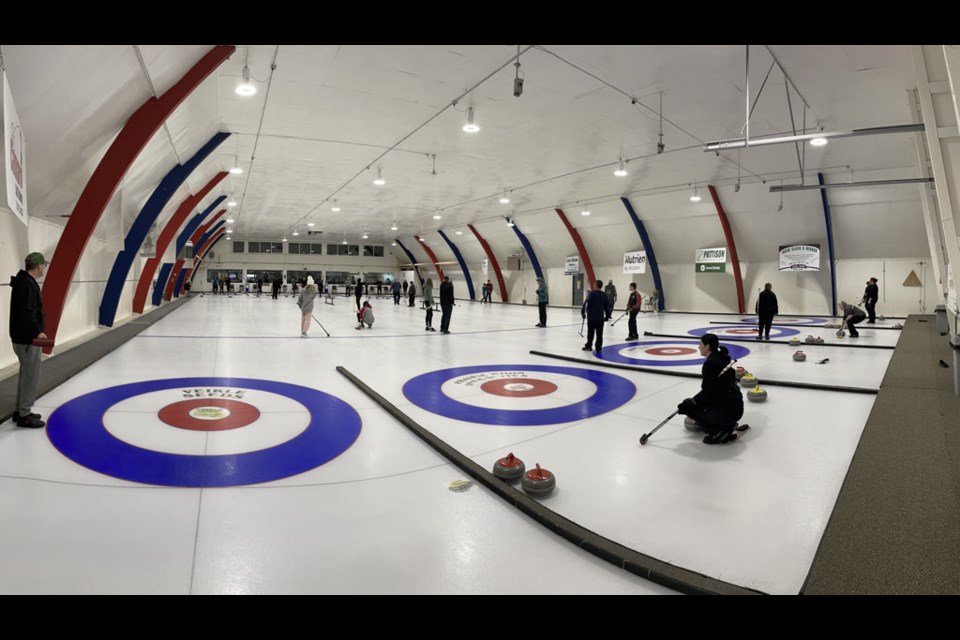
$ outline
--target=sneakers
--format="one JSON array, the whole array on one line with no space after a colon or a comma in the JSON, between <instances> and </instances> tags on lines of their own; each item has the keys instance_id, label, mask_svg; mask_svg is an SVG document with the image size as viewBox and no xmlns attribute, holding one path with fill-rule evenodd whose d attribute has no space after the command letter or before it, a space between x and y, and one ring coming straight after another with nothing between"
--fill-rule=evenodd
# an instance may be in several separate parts
<instances>
[{"instance_id":1,"label":"sneakers","mask_svg":"<svg viewBox=\"0 0 960 640\"><path fill-rule=\"evenodd\" d=\"M703 442L710 445L719 444L723 444L737 440L737 434L729 431L721 431L711 435L707 435L703 438Z\"/></svg>"},{"instance_id":2,"label":"sneakers","mask_svg":"<svg viewBox=\"0 0 960 640\"><path fill-rule=\"evenodd\" d=\"M581 349L584 351L590 351L592 350L592 346L590 345L583 345L585 346Z\"/></svg>"},{"instance_id":3,"label":"sneakers","mask_svg":"<svg viewBox=\"0 0 960 640\"><path fill-rule=\"evenodd\" d=\"M427 331L435 332L436 330L435 328L431 327L426 327Z\"/></svg>"},{"instance_id":4,"label":"sneakers","mask_svg":"<svg viewBox=\"0 0 960 640\"><path fill-rule=\"evenodd\" d=\"M28 416L15 421L16 425L23 428L41 428L45 426L45 422L39 419L39 414L31 414Z\"/></svg>"}]
</instances>

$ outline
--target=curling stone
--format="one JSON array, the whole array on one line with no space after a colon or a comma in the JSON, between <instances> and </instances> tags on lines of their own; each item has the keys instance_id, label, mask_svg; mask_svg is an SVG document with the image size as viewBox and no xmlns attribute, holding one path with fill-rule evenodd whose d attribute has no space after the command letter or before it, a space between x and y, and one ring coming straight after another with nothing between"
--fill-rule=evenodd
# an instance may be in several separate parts
<instances>
[{"instance_id":1,"label":"curling stone","mask_svg":"<svg viewBox=\"0 0 960 640\"><path fill-rule=\"evenodd\" d=\"M735 372L736 380L740 380L746 373L748 373L746 369L743 367L738 367L740 366L736 367Z\"/></svg>"},{"instance_id":2,"label":"curling stone","mask_svg":"<svg viewBox=\"0 0 960 640\"><path fill-rule=\"evenodd\" d=\"M522 460L518 458L511 452L505 457L498 460L493 467L493 474L498 478L509 481L514 481L521 478L525 471L525 466Z\"/></svg>"},{"instance_id":3,"label":"curling stone","mask_svg":"<svg viewBox=\"0 0 960 640\"><path fill-rule=\"evenodd\" d=\"M684 420L684 427L688 430L693 431L697 431L701 430L699 423L693 418L687 415Z\"/></svg>"},{"instance_id":4,"label":"curling stone","mask_svg":"<svg viewBox=\"0 0 960 640\"><path fill-rule=\"evenodd\" d=\"M793 360L796 361L801 362L806 360L806 354L801 350L797 350L793 355Z\"/></svg>"},{"instance_id":5,"label":"curling stone","mask_svg":"<svg viewBox=\"0 0 960 640\"><path fill-rule=\"evenodd\" d=\"M836 337L838 338L842 338L846 335L844 331L841 329L836 332Z\"/></svg>"},{"instance_id":6,"label":"curling stone","mask_svg":"<svg viewBox=\"0 0 960 640\"><path fill-rule=\"evenodd\" d=\"M816 338L812 335L807 335L804 341L805 342L811 344L815 343L816 342Z\"/></svg>"},{"instance_id":7,"label":"curling stone","mask_svg":"<svg viewBox=\"0 0 960 640\"><path fill-rule=\"evenodd\" d=\"M748 388L756 387L759 382L757 378L753 374L747 373L740 379L739 383L741 387Z\"/></svg>"},{"instance_id":8,"label":"curling stone","mask_svg":"<svg viewBox=\"0 0 960 640\"><path fill-rule=\"evenodd\" d=\"M883 321L885 320L885 317L882 315L878 315L876 319L882 322Z\"/></svg>"},{"instance_id":9,"label":"curling stone","mask_svg":"<svg viewBox=\"0 0 960 640\"><path fill-rule=\"evenodd\" d=\"M521 485L524 491L532 495L544 495L552 491L556 485L556 480L554 474L548 470L544 469L543 470L537 462L536 469L528 471L522 476Z\"/></svg>"},{"instance_id":10,"label":"curling stone","mask_svg":"<svg viewBox=\"0 0 960 640\"><path fill-rule=\"evenodd\" d=\"M795 336L795 337L791 338L789 342L790 346L798 346L802 343L801 342L799 338Z\"/></svg>"},{"instance_id":11,"label":"curling stone","mask_svg":"<svg viewBox=\"0 0 960 640\"><path fill-rule=\"evenodd\" d=\"M901 329L903 328L903 324L899 322L897 322L894 326L893 328L896 329Z\"/></svg>"},{"instance_id":12,"label":"curling stone","mask_svg":"<svg viewBox=\"0 0 960 640\"><path fill-rule=\"evenodd\" d=\"M747 392L747 396L748 400L755 402L763 402L767 400L768 395L767 391L758 386L753 388L752 388Z\"/></svg>"}]
</instances>

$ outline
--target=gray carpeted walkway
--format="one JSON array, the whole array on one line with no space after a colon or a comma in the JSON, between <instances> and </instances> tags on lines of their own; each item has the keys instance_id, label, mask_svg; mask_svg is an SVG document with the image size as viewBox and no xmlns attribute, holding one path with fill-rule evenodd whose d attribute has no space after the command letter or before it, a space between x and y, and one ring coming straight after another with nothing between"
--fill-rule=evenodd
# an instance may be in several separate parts
<instances>
[{"instance_id":1,"label":"gray carpeted walkway","mask_svg":"<svg viewBox=\"0 0 960 640\"><path fill-rule=\"evenodd\" d=\"M804 587L804 594L960 594L960 401L953 389L953 354L947 336L938 335L934 316L912 316L908 318L854 457ZM939 366L942 359L950 368Z\"/></svg>"}]
</instances>

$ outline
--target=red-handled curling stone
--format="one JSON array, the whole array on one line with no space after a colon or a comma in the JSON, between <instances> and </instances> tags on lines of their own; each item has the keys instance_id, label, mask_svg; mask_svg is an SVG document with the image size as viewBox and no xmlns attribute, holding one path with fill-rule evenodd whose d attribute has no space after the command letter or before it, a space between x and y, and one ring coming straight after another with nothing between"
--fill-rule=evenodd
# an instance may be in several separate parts
<instances>
[{"instance_id":1,"label":"red-handled curling stone","mask_svg":"<svg viewBox=\"0 0 960 640\"><path fill-rule=\"evenodd\" d=\"M521 485L524 491L532 495L544 495L552 491L556 485L556 480L554 474L548 470L541 468L539 464L536 464L536 469L528 471L522 476Z\"/></svg>"},{"instance_id":2,"label":"red-handled curling stone","mask_svg":"<svg viewBox=\"0 0 960 640\"><path fill-rule=\"evenodd\" d=\"M738 366L735 370L735 376L737 381L738 381L747 373L748 373L746 369L744 367Z\"/></svg>"},{"instance_id":3,"label":"red-handled curling stone","mask_svg":"<svg viewBox=\"0 0 960 640\"><path fill-rule=\"evenodd\" d=\"M518 458L511 452L505 457L498 460L493 467L493 474L500 479L511 481L517 480L523 476L525 469L524 462Z\"/></svg>"}]
</instances>

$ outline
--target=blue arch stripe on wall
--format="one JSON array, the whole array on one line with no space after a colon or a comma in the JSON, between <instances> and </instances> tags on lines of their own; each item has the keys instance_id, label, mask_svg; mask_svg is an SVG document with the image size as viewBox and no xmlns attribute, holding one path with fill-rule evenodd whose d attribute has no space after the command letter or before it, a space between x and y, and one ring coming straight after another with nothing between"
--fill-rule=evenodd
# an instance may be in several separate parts
<instances>
[{"instance_id":1,"label":"blue arch stripe on wall","mask_svg":"<svg viewBox=\"0 0 960 640\"><path fill-rule=\"evenodd\" d=\"M832 231L832 223L827 196L826 189L820 189L821 196L827 234L830 271L832 302L832 309L829 315L836 316L838 312L837 309L838 302L836 292L835 258ZM824 185L823 173L818 173L818 180L820 185Z\"/></svg>"},{"instance_id":2,"label":"blue arch stripe on wall","mask_svg":"<svg viewBox=\"0 0 960 640\"><path fill-rule=\"evenodd\" d=\"M179 292L182 285L188 269L185 265L184 267L180 269L172 294L172 298L175 299L179 297Z\"/></svg>"},{"instance_id":3,"label":"blue arch stripe on wall","mask_svg":"<svg viewBox=\"0 0 960 640\"><path fill-rule=\"evenodd\" d=\"M174 263L164 263L161 268L158 278L157 278L152 297L152 304L158 307L161 303L164 286L169 276Z\"/></svg>"},{"instance_id":4,"label":"blue arch stripe on wall","mask_svg":"<svg viewBox=\"0 0 960 640\"><path fill-rule=\"evenodd\" d=\"M116 314L125 280L151 227L157 219L161 211L184 181L200 163L231 134L226 132L218 132L199 151L184 164L175 166L159 183L138 215L124 241L124 247L117 255L106 284L99 308L99 324L112 327Z\"/></svg>"},{"instance_id":5,"label":"blue arch stripe on wall","mask_svg":"<svg viewBox=\"0 0 960 640\"><path fill-rule=\"evenodd\" d=\"M542 278L544 277L539 263L531 244L523 233L522 234L514 219L512 228L522 244L529 257L534 268L535 273L538 278Z\"/></svg>"},{"instance_id":6,"label":"blue arch stripe on wall","mask_svg":"<svg viewBox=\"0 0 960 640\"><path fill-rule=\"evenodd\" d=\"M471 277L466 264L458 248L447 236L442 230L438 230L439 235L444 239L453 252L461 267L463 273L465 277L468 288L470 299L475 301L475 292Z\"/></svg>"},{"instance_id":7,"label":"blue arch stripe on wall","mask_svg":"<svg viewBox=\"0 0 960 640\"><path fill-rule=\"evenodd\" d=\"M655 288L661 293L658 302L658 309L663 311L665 307L665 294L658 266L652 244L642 222L637 215L628 199L621 196L621 200L633 222L646 252L648 265L650 266Z\"/></svg>"},{"instance_id":8,"label":"blue arch stripe on wall","mask_svg":"<svg viewBox=\"0 0 960 640\"><path fill-rule=\"evenodd\" d=\"M207 230L207 232L203 234L197 243L196 247L203 247L204 243L211 237L220 229L225 225L225 221L221 219L214 226Z\"/></svg>"},{"instance_id":9,"label":"blue arch stripe on wall","mask_svg":"<svg viewBox=\"0 0 960 640\"><path fill-rule=\"evenodd\" d=\"M413 265L414 270L416 274L417 278L421 285L421 288L424 281L420 274L418 267L416 265L416 259L410 250L398 239L396 239L397 244L401 247L408 257Z\"/></svg>"},{"instance_id":10,"label":"blue arch stripe on wall","mask_svg":"<svg viewBox=\"0 0 960 640\"><path fill-rule=\"evenodd\" d=\"M222 195L215 200L202 212L194 216L179 235L176 242L176 251L175 255L179 256L190 237L196 230L207 216L222 202L226 199L227 195Z\"/></svg>"}]
</instances>

